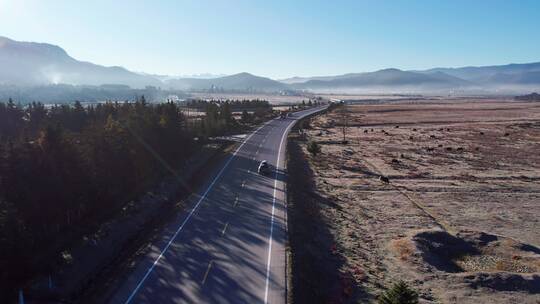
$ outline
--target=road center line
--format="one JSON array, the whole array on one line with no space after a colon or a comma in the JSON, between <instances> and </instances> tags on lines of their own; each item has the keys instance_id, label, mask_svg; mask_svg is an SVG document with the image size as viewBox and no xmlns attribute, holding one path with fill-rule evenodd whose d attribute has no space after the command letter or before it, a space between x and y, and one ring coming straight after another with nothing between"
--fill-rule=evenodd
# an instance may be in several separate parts
<instances>
[{"instance_id":1,"label":"road center line","mask_svg":"<svg viewBox=\"0 0 540 304\"><path fill-rule=\"evenodd\" d=\"M175 232L159 255L148 269L143 277L139 282L128 298L124 303L129 304L137 293L148 277L152 272L177 236L182 230L185 225L190 219L201 203L206 197L209 192L213 187L216 182L221 176L230 163L236 156L245 143L249 141L251 137L264 127L272 122L272 119L261 126L247 137L231 156L224 165L212 181L203 194L199 200L188 214L177 230Z\"/></svg>"},{"instance_id":2,"label":"road center line","mask_svg":"<svg viewBox=\"0 0 540 304\"><path fill-rule=\"evenodd\" d=\"M276 119L272 119L263 124L246 138L229 158L211 182L193 208L189 212L173 235L171 236L166 245L138 283L127 299L124 303L129 304L133 299L146 280L158 264L161 259L167 251L178 235L189 221L202 202L222 175L225 170L243 147L251 138L255 134L259 135L258 132L264 127L268 125L273 129L272 122ZM273 232L273 228L275 209L275 201L278 170L275 171L276 178L274 182L274 191L272 207L272 214L270 230L269 244L265 293L265 303L267 303L268 295L270 268ZM279 165L280 155L283 140L288 131L291 127L293 123L290 123L282 137L278 153L278 161L277 165ZM213 264L211 260L202 282L204 282Z\"/></svg>"},{"instance_id":3,"label":"road center line","mask_svg":"<svg viewBox=\"0 0 540 304\"><path fill-rule=\"evenodd\" d=\"M223 236L225 233L229 223L228 221L224 226L224 227L221 234Z\"/></svg>"},{"instance_id":4,"label":"road center line","mask_svg":"<svg viewBox=\"0 0 540 304\"><path fill-rule=\"evenodd\" d=\"M207 269L201 282L202 285L204 285L208 276L212 266L213 266L214 261L212 260L211 260L208 265Z\"/></svg>"}]
</instances>

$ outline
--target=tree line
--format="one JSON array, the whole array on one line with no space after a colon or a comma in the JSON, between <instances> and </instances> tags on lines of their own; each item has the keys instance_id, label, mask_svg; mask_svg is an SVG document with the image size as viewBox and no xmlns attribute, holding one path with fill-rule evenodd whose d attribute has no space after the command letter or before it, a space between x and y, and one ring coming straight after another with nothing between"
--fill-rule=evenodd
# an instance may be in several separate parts
<instances>
[{"instance_id":1,"label":"tree line","mask_svg":"<svg viewBox=\"0 0 540 304\"><path fill-rule=\"evenodd\" d=\"M189 107L199 109L205 109L209 104L213 104L218 105L225 104L229 106L232 111L236 111L246 109L272 109L270 104L267 100L255 99L251 100L247 99L241 100L232 100L228 99L224 100L206 100L194 99L192 100L188 100L186 104Z\"/></svg>"},{"instance_id":2,"label":"tree line","mask_svg":"<svg viewBox=\"0 0 540 304\"><path fill-rule=\"evenodd\" d=\"M246 125L232 116L229 103L219 104L207 103L205 116L190 123L178 104L171 102L156 104L148 104L143 96L131 103L106 103L84 107L78 102L72 105L55 105L50 107L34 102L25 107L15 104L11 99L6 103L0 102L0 270L0 285L4 291L16 288L32 274L48 270L62 251L71 243L86 234L97 229L100 223L115 215L127 202L137 197L168 174L180 172L187 159L198 152L209 136L217 136L240 129Z\"/></svg>"}]
</instances>

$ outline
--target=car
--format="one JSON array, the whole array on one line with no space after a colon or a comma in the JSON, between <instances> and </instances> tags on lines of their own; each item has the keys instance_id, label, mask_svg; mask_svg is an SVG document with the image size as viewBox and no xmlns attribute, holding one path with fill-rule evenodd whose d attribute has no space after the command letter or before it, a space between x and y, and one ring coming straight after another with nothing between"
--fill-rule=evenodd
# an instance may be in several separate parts
<instances>
[{"instance_id":1,"label":"car","mask_svg":"<svg viewBox=\"0 0 540 304\"><path fill-rule=\"evenodd\" d=\"M268 174L270 171L270 167L267 161L266 160L262 160L258 167L258 173L261 174Z\"/></svg>"}]
</instances>

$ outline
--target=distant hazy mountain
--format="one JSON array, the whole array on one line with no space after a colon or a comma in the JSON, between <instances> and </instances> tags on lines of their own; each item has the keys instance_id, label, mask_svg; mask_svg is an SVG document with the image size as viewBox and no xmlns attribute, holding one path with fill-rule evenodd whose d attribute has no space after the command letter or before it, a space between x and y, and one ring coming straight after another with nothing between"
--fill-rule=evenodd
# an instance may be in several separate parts
<instances>
[{"instance_id":1,"label":"distant hazy mountain","mask_svg":"<svg viewBox=\"0 0 540 304\"><path fill-rule=\"evenodd\" d=\"M390 87L402 87L432 89L454 88L467 86L471 85L468 81L439 72L429 73L420 73L407 71L403 71L398 69L385 69L374 72L365 73L349 74L338 76L333 76L328 80L319 80L322 78L307 81L303 83L296 83L292 85L296 88L303 89L325 89L348 88Z\"/></svg>"},{"instance_id":2,"label":"distant hazy mountain","mask_svg":"<svg viewBox=\"0 0 540 304\"><path fill-rule=\"evenodd\" d=\"M267 92L274 92L289 89L288 85L268 78L257 76L247 73L240 73L238 74L210 79L188 78L171 79L166 81L166 87L183 90L213 90L217 91L221 90L228 91Z\"/></svg>"},{"instance_id":3,"label":"distant hazy mountain","mask_svg":"<svg viewBox=\"0 0 540 304\"><path fill-rule=\"evenodd\" d=\"M506 79L511 79L514 84L529 84L533 83L540 84L540 79L537 73L540 72L540 62L535 63L515 64L488 66L474 67L448 68L436 68L423 71L419 71L422 73L442 72L446 74L479 84L488 84L497 83Z\"/></svg>"},{"instance_id":4,"label":"distant hazy mountain","mask_svg":"<svg viewBox=\"0 0 540 304\"><path fill-rule=\"evenodd\" d=\"M310 80L316 79L316 77L300 77L296 76L296 77L287 78L283 79L278 79L278 81L285 84L289 84L302 83L306 82Z\"/></svg>"},{"instance_id":5,"label":"distant hazy mountain","mask_svg":"<svg viewBox=\"0 0 540 304\"><path fill-rule=\"evenodd\" d=\"M494 84L521 84L525 85L534 84L540 84L540 71L530 71L532 72L512 73L497 73L490 76L487 82Z\"/></svg>"},{"instance_id":6,"label":"distant hazy mountain","mask_svg":"<svg viewBox=\"0 0 540 304\"><path fill-rule=\"evenodd\" d=\"M372 89L376 91L388 90L393 91L446 91L505 92L525 92L540 88L540 63L530 63L528 64L514 64L495 66L454 68L436 68L419 71L404 71L396 69L386 69L374 72L364 73L355 73L332 76L302 77L295 77L281 80L297 89L320 91L342 91L359 90L368 91Z\"/></svg>"},{"instance_id":7,"label":"distant hazy mountain","mask_svg":"<svg viewBox=\"0 0 540 304\"><path fill-rule=\"evenodd\" d=\"M168 75L150 74L143 72L139 72L139 74L152 77L159 80L163 82L166 82L171 80L182 79L213 79L223 77L228 75L225 74L218 74L204 73L188 75Z\"/></svg>"},{"instance_id":8,"label":"distant hazy mountain","mask_svg":"<svg viewBox=\"0 0 540 304\"><path fill-rule=\"evenodd\" d=\"M181 75L173 77L174 78L190 78L207 79L211 79L223 77L228 76L227 74L221 74L203 73L199 73L197 74L185 75Z\"/></svg>"},{"instance_id":9,"label":"distant hazy mountain","mask_svg":"<svg viewBox=\"0 0 540 304\"><path fill-rule=\"evenodd\" d=\"M86 62L78 61L71 57L60 47L45 43L23 42L16 41L0 36L0 84L27 86L43 85L65 83L63 84L82 85L121 84L136 88L142 88L149 85L157 86L162 85L160 81L152 77L131 72L121 67L106 67Z\"/></svg>"},{"instance_id":10,"label":"distant hazy mountain","mask_svg":"<svg viewBox=\"0 0 540 304\"><path fill-rule=\"evenodd\" d=\"M346 75L340 75L338 76L324 76L304 77L294 77L278 80L279 81L286 84L291 84L304 83L311 80L318 80L325 81L332 80L338 77L342 77ZM348 75L352 75L350 74L345 74Z\"/></svg>"},{"instance_id":11,"label":"distant hazy mountain","mask_svg":"<svg viewBox=\"0 0 540 304\"><path fill-rule=\"evenodd\" d=\"M387 69L365 73L353 73L333 76L295 77L277 81L247 73L243 73L227 76L207 74L200 74L189 77L158 75L131 72L121 67L107 67L77 60L71 57L60 47L46 43L20 42L0 36L0 85L35 86L59 84L99 86L105 84L127 85L133 88L142 88L152 86L175 90L185 90L223 92L227 91L246 92L278 92L286 90L303 90L344 92L348 91L409 92L446 92L450 91L471 92L528 92L540 89L540 63L514 64L495 66L450 68L437 68L420 71L406 71L395 69Z\"/></svg>"},{"instance_id":12,"label":"distant hazy mountain","mask_svg":"<svg viewBox=\"0 0 540 304\"><path fill-rule=\"evenodd\" d=\"M302 77L294 77L281 80L280 81L287 84L293 84L304 83L308 81L314 80L323 81L332 81L340 79L344 79L353 78L367 73L348 73L340 75L324 76Z\"/></svg>"}]
</instances>

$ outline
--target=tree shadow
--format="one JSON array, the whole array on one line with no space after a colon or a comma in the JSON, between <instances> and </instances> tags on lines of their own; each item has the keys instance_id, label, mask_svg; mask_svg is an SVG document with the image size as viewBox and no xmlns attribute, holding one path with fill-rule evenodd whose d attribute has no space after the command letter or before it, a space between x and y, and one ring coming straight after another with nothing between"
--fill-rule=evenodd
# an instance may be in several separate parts
<instances>
[{"instance_id":1,"label":"tree shadow","mask_svg":"<svg viewBox=\"0 0 540 304\"><path fill-rule=\"evenodd\" d=\"M499 291L523 291L532 294L540 294L540 276L535 274L529 275L525 275L506 273L477 273L479 274L470 275L465 278L471 287L475 289L481 287L487 288Z\"/></svg>"},{"instance_id":2,"label":"tree shadow","mask_svg":"<svg viewBox=\"0 0 540 304\"><path fill-rule=\"evenodd\" d=\"M288 228L290 245L292 256L292 290L294 303L342 303L347 301L352 295L347 291L355 285L350 273L344 273L340 271L344 264L344 258L338 253L336 241L327 223L330 219L325 219L321 212L321 208L340 208L337 204L329 199L321 196L316 190L313 171L305 158L301 148L295 140L291 139L288 144L288 168L289 176L287 189L288 199Z\"/></svg>"},{"instance_id":3,"label":"tree shadow","mask_svg":"<svg viewBox=\"0 0 540 304\"><path fill-rule=\"evenodd\" d=\"M160 234L162 238L155 242L148 253L141 258L132 271L122 280L123 284L113 291L108 299L108 303L124 303L145 276L144 282L134 295L131 303L259 303L264 296L267 272L267 260L272 212L274 208L274 221L272 235L273 251L284 247L286 243L284 189L285 173L282 169L275 170L275 160L268 160L272 165L270 175L260 175L254 170L259 162L250 156L256 146L248 142L243 149L234 158L195 211L191 212L201 198L200 194L194 195L191 209L178 215ZM278 265L271 268L269 279L270 290L285 290L285 283ZM169 242L187 217L190 217L169 247ZM153 266L157 257L163 252L167 248L158 263ZM276 178L279 187L274 191ZM201 189L208 189L210 182ZM219 167L213 175L218 175ZM259 132L263 137L267 133Z\"/></svg>"}]
</instances>

